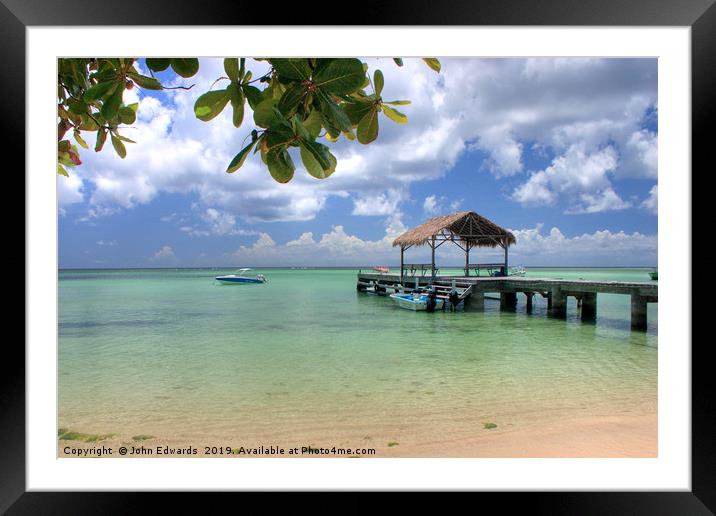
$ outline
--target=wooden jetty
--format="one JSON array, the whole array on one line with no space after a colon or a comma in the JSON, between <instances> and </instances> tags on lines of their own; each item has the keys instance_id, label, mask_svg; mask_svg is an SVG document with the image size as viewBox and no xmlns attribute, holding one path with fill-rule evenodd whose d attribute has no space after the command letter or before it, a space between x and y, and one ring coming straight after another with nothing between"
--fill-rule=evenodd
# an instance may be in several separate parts
<instances>
[{"instance_id":1,"label":"wooden jetty","mask_svg":"<svg viewBox=\"0 0 716 516\"><path fill-rule=\"evenodd\" d=\"M597 313L597 294L616 294L629 295L631 299L631 328L637 330L645 330L647 325L647 303L658 303L658 286L652 282L624 282L522 277L513 276L500 277L452 276L402 276L395 274L385 274L361 271L357 276L357 290L362 291L371 291L383 296L395 292L410 292L416 287L434 286L439 296L446 298L453 287L458 291L460 300L465 300L474 311L484 309L485 297L486 293L498 293L500 298L500 309L510 311L516 309L518 293L525 296L527 313L532 310L534 296L539 295L547 300L548 311L552 317L566 318L568 297L574 297L581 308L581 318L585 321L595 320Z\"/></svg>"},{"instance_id":2,"label":"wooden jetty","mask_svg":"<svg viewBox=\"0 0 716 516\"><path fill-rule=\"evenodd\" d=\"M400 248L400 274L388 274L380 272L359 272L357 280L357 290L362 291L370 290L383 295L395 292L409 292L418 287L432 286L440 297L446 298L454 287L460 298L477 310L484 308L485 293L499 293L501 310L515 310L518 292L526 296L526 311L531 311L535 294L547 299L549 313L554 317L565 318L568 297L575 297L581 309L581 320L594 320L597 312L597 294L622 294L631 296L631 328L644 331L647 325L647 303L658 302L658 285L651 282L625 282L557 279L509 276L508 247L516 243L516 238L512 233L477 213L465 211L443 216L435 217L397 237L392 245ZM436 249L448 241L456 245L465 252L464 276L440 276L435 260ZM481 247L502 248L504 252L504 261L497 263L471 263L470 250ZM431 249L431 264L405 264L405 253L410 247L428 245ZM486 272L488 276L481 276L481 272Z\"/></svg>"}]
</instances>

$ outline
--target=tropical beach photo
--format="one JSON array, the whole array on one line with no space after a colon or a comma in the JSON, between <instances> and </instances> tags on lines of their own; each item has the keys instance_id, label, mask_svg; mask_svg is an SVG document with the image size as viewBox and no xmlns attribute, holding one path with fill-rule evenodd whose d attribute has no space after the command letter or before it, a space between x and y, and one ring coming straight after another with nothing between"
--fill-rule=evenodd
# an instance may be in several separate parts
<instances>
[{"instance_id":1,"label":"tropical beach photo","mask_svg":"<svg viewBox=\"0 0 716 516\"><path fill-rule=\"evenodd\" d=\"M658 457L658 309L658 71L656 58L471 58L391 57L75 57L57 59L58 337L57 453L59 457L365 458L418 457Z\"/></svg>"}]
</instances>

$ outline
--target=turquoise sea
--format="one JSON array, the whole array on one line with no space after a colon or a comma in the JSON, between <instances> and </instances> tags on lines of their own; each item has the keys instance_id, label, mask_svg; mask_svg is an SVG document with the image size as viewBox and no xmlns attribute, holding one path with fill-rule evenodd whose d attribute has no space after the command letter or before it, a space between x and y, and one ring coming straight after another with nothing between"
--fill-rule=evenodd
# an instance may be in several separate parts
<instances>
[{"instance_id":1,"label":"turquoise sea","mask_svg":"<svg viewBox=\"0 0 716 516\"><path fill-rule=\"evenodd\" d=\"M468 437L486 421L502 429L580 417L642 413L656 410L658 337L657 304L649 304L647 333L629 331L629 296L599 295L596 324L581 324L574 299L570 299L567 321L547 318L545 300L536 295L534 312L527 316L522 295L515 313L499 312L499 301L486 300L485 311L414 313L395 307L389 298L356 292L356 269L255 269L269 278L268 285L219 286L212 279L233 269L67 270L59 271L59 426L86 433L146 434L169 440L262 443L299 441L320 444L371 443L371 439L415 442L437 436ZM546 277L649 281L648 269L528 269L528 275Z\"/></svg>"}]
</instances>

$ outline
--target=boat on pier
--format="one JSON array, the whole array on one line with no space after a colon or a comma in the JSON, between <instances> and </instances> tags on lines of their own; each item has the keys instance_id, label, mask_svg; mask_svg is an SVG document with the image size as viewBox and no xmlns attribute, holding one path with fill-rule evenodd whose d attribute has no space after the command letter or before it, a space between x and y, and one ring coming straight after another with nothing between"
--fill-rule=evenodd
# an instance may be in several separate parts
<instances>
[{"instance_id":1,"label":"boat on pier","mask_svg":"<svg viewBox=\"0 0 716 516\"><path fill-rule=\"evenodd\" d=\"M390 298L394 300L397 306L401 308L416 311L427 311L442 310L444 306L444 299L433 296L432 297L427 293L421 293L399 294L390 294ZM434 303L432 307L430 303Z\"/></svg>"}]
</instances>

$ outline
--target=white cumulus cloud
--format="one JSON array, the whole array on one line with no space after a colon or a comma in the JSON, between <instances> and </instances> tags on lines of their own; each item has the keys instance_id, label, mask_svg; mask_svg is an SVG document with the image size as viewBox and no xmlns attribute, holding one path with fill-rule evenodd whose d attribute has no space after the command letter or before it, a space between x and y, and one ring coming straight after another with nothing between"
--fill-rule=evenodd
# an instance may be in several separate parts
<instances>
[{"instance_id":1,"label":"white cumulus cloud","mask_svg":"<svg viewBox=\"0 0 716 516\"><path fill-rule=\"evenodd\" d=\"M409 116L409 124L398 125L381 116L379 139L368 146L342 139L331 148L338 159L338 169L324 182L310 177L303 169L298 156L293 156L298 168L293 182L282 186L273 181L255 154L235 174L225 174L226 165L240 149L253 126L251 110L247 108L243 128L233 128L229 109L207 124L196 119L192 109L197 96L213 87L214 80L224 74L221 59L202 59L200 73L189 82L197 84L193 89L172 91L163 100L129 91L127 101L139 100L138 122L123 132L138 143L129 145L126 159L119 159L109 145L101 152L82 151L84 164L71 170L72 179L59 178L60 207L87 201L87 220L151 202L162 193L196 195L204 210L211 208L248 223L263 221L307 221L317 217L332 195L353 200L355 215L386 216L409 200L412 183L445 177L464 154L479 150L487 156L484 166L475 168L474 174L492 174L499 182L508 177L521 178L510 199L521 203L551 205L565 199L570 213L623 209L629 204L618 197L618 182L622 177L656 179L657 134L641 127L648 111L656 109L657 81L657 59L442 59L442 73L436 74L417 59L405 59L405 67L396 67L390 59L366 59L371 69L380 68L385 76L384 98L412 100L412 105L398 107ZM525 149L539 148L555 157L547 168L530 174L525 169ZM255 77L267 65L248 60ZM196 230L215 233L218 224Z\"/></svg>"}]
</instances>

